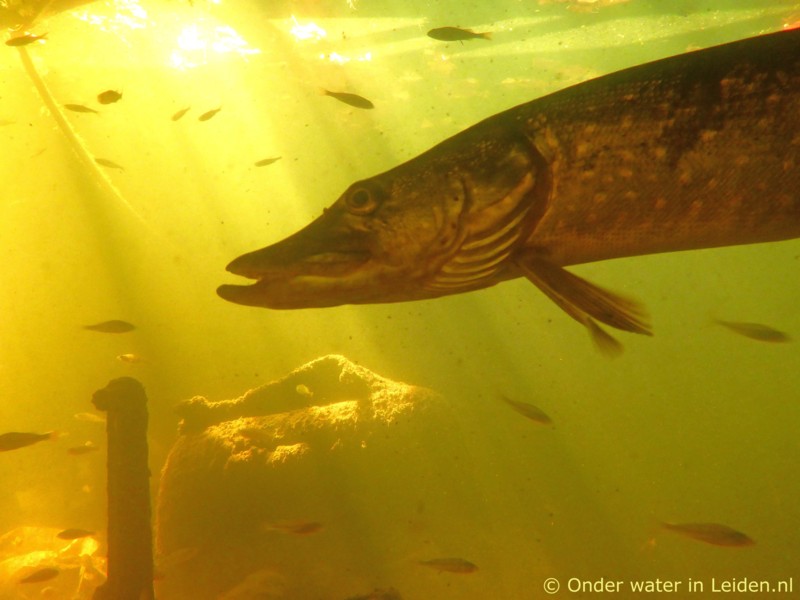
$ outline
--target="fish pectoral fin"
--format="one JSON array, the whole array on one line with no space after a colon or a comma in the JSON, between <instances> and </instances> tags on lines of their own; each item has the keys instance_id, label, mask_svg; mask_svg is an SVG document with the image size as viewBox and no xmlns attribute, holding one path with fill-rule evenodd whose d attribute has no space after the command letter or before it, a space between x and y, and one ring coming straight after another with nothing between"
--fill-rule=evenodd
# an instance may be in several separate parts
<instances>
[{"instance_id":1,"label":"fish pectoral fin","mask_svg":"<svg viewBox=\"0 0 800 600\"><path fill-rule=\"evenodd\" d=\"M586 327L596 345L604 354L617 355L623 350L619 342L597 325L595 320L621 330L648 335L652 335L644 308L636 301L601 288L573 274L561 267L539 258L529 258L516 263L524 275L571 317Z\"/></svg>"}]
</instances>

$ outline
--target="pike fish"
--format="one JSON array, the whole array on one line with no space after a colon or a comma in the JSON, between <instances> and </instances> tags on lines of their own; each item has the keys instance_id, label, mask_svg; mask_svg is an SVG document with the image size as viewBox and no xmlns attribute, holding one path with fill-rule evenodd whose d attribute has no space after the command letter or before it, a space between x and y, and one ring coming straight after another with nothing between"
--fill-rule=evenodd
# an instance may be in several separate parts
<instances>
[{"instance_id":1,"label":"pike fish","mask_svg":"<svg viewBox=\"0 0 800 600\"><path fill-rule=\"evenodd\" d=\"M751 38L640 65L584 82L487 118L387 172L354 183L318 219L282 241L236 258L226 268L232 273L256 280L251 286L223 285L216 290L223 299L245 305L282 309L419 300L482 289L517 277L525 277L585 328L603 351L618 353L622 346L597 323L633 333L652 334L646 313L638 302L603 289L564 268L573 265L646 254L776 241L800 237L800 28Z\"/></svg>"}]
</instances>

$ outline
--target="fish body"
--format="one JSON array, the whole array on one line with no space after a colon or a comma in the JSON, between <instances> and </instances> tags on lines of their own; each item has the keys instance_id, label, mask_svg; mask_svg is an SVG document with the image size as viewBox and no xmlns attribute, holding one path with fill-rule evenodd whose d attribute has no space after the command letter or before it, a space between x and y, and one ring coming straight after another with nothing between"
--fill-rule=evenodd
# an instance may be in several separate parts
<instances>
[{"instance_id":1,"label":"fish body","mask_svg":"<svg viewBox=\"0 0 800 600\"><path fill-rule=\"evenodd\" d=\"M60 573L60 569L53 567L44 567L46 568L38 569L25 577L20 579L18 583L24 584L44 582L56 578Z\"/></svg>"},{"instance_id":2,"label":"fish body","mask_svg":"<svg viewBox=\"0 0 800 600\"><path fill-rule=\"evenodd\" d=\"M369 100L356 94L344 92L338 92L330 91L326 89L321 89L322 93L327 96L334 98L339 101L356 108L365 109L374 109L374 104Z\"/></svg>"},{"instance_id":3,"label":"fish body","mask_svg":"<svg viewBox=\"0 0 800 600\"><path fill-rule=\"evenodd\" d=\"M308 535L316 533L323 529L323 525L319 522L303 521L279 521L272 523L265 523L262 528L266 531L297 535Z\"/></svg>"},{"instance_id":4,"label":"fish body","mask_svg":"<svg viewBox=\"0 0 800 600\"><path fill-rule=\"evenodd\" d=\"M432 29L427 32L428 37L441 41L462 41L478 39L490 40L492 34L489 32L478 33L470 30L456 27L442 27Z\"/></svg>"},{"instance_id":5,"label":"fish body","mask_svg":"<svg viewBox=\"0 0 800 600\"><path fill-rule=\"evenodd\" d=\"M531 404L518 401L512 400L502 395L502 400L517 412L529 419L544 425L548 425L552 424L552 419L539 408Z\"/></svg>"},{"instance_id":6,"label":"fish body","mask_svg":"<svg viewBox=\"0 0 800 600\"><path fill-rule=\"evenodd\" d=\"M254 163L254 166L258 167L267 166L276 162L282 158L283 157L275 157L271 158L267 158L259 160Z\"/></svg>"},{"instance_id":7,"label":"fish body","mask_svg":"<svg viewBox=\"0 0 800 600\"><path fill-rule=\"evenodd\" d=\"M469 561L459 558L438 558L429 560L419 561L419 564L433 569L440 572L447 572L461 574L467 574L472 573L478 570L477 566Z\"/></svg>"},{"instance_id":8,"label":"fish body","mask_svg":"<svg viewBox=\"0 0 800 600\"><path fill-rule=\"evenodd\" d=\"M775 329L769 326L757 323L729 321L714 319L715 323L724 327L742 336L758 341L774 343L783 343L791 341L791 337L786 333Z\"/></svg>"},{"instance_id":9,"label":"fish body","mask_svg":"<svg viewBox=\"0 0 800 600\"><path fill-rule=\"evenodd\" d=\"M114 333L116 334L129 332L134 330L137 328L132 324L122 320L118 320L114 319L82 327L87 330L105 333Z\"/></svg>"},{"instance_id":10,"label":"fish body","mask_svg":"<svg viewBox=\"0 0 800 600\"><path fill-rule=\"evenodd\" d=\"M667 530L687 537L713 545L738 547L754 545L755 541L745 534L729 527L725 525L714 523L692 523L678 524L662 523L662 527Z\"/></svg>"},{"instance_id":11,"label":"fish body","mask_svg":"<svg viewBox=\"0 0 800 600\"><path fill-rule=\"evenodd\" d=\"M107 90L97 95L97 101L101 104L105 105L115 103L121 99L123 94L118 91L114 90Z\"/></svg>"},{"instance_id":12,"label":"fish body","mask_svg":"<svg viewBox=\"0 0 800 600\"><path fill-rule=\"evenodd\" d=\"M177 121L181 119L190 109L190 107L186 107L177 111L171 116L171 120L173 121Z\"/></svg>"},{"instance_id":13,"label":"fish body","mask_svg":"<svg viewBox=\"0 0 800 600\"><path fill-rule=\"evenodd\" d=\"M216 114L220 112L222 107L221 107L208 111L202 114L198 117L198 121L203 122L207 121L214 117ZM174 115L172 120L177 120Z\"/></svg>"},{"instance_id":14,"label":"fish body","mask_svg":"<svg viewBox=\"0 0 800 600\"><path fill-rule=\"evenodd\" d=\"M571 265L646 254L782 240L800 237L800 30L788 30L668 58L599 77L494 115L389 171L354 183L319 218L283 241L236 258L227 268L230 272L257 280L252 286L222 285L217 292L222 298L240 304L282 309L419 300L480 289L523 276L587 329L599 347L613 354L622 347L596 323L635 333L651 334L645 310L637 302L592 284L564 268Z\"/></svg>"},{"instance_id":15,"label":"fish body","mask_svg":"<svg viewBox=\"0 0 800 600\"><path fill-rule=\"evenodd\" d=\"M73 112L95 114L99 114L97 110L91 108L84 105L78 104L63 104L64 108Z\"/></svg>"},{"instance_id":16,"label":"fish body","mask_svg":"<svg viewBox=\"0 0 800 600\"><path fill-rule=\"evenodd\" d=\"M93 160L99 165L108 168L110 168L124 171L124 167L108 159L97 157Z\"/></svg>"},{"instance_id":17,"label":"fish body","mask_svg":"<svg viewBox=\"0 0 800 600\"><path fill-rule=\"evenodd\" d=\"M0 452L14 450L32 445L41 441L57 439L58 435L56 432L41 433L25 432L9 432L4 434L0 435Z\"/></svg>"},{"instance_id":18,"label":"fish body","mask_svg":"<svg viewBox=\"0 0 800 600\"><path fill-rule=\"evenodd\" d=\"M79 456L95 452L96 452L100 449L90 441L88 441L83 444L78 446L71 447L67 449L67 453L72 456Z\"/></svg>"},{"instance_id":19,"label":"fish body","mask_svg":"<svg viewBox=\"0 0 800 600\"><path fill-rule=\"evenodd\" d=\"M69 528L64 530L63 530L56 534L56 537L66 540L71 540L78 539L95 535L95 532L83 529L77 528Z\"/></svg>"},{"instance_id":20,"label":"fish body","mask_svg":"<svg viewBox=\"0 0 800 600\"><path fill-rule=\"evenodd\" d=\"M26 35L14 37L7 40L5 43L8 46L15 47L19 47L26 46L41 40L45 39L47 34L38 35L30 34L26 34Z\"/></svg>"}]
</instances>

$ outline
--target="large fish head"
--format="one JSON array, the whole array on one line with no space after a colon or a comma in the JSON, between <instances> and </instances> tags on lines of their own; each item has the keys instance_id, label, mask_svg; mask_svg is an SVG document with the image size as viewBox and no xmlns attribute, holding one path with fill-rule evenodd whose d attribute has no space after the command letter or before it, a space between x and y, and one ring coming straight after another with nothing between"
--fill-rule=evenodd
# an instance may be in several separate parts
<instances>
[{"instance_id":1,"label":"large fish head","mask_svg":"<svg viewBox=\"0 0 800 600\"><path fill-rule=\"evenodd\" d=\"M475 269L486 271L486 262L495 261L494 272L499 264L492 240L475 245L475 236L486 238L497 236L502 250L507 251L520 231L526 210L518 209L535 186L529 150L500 142L466 150L447 149L447 142L388 172L353 184L315 221L282 241L234 259L226 270L256 280L251 286L223 285L216 290L223 299L245 305L284 309L415 300L475 289L496 283L474 273ZM457 274L455 283L442 274L470 239L479 258L473 260L465 275Z\"/></svg>"}]
</instances>

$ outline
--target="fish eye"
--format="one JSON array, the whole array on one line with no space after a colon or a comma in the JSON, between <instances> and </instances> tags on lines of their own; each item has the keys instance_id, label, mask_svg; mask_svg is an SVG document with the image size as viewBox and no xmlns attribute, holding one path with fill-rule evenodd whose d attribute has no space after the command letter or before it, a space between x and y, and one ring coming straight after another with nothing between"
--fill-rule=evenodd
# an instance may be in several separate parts
<instances>
[{"instance_id":1,"label":"fish eye","mask_svg":"<svg viewBox=\"0 0 800 600\"><path fill-rule=\"evenodd\" d=\"M375 210L377 206L377 202L373 194L369 189L362 187L357 187L350 192L345 198L346 206L351 213L358 214L368 214Z\"/></svg>"}]
</instances>

